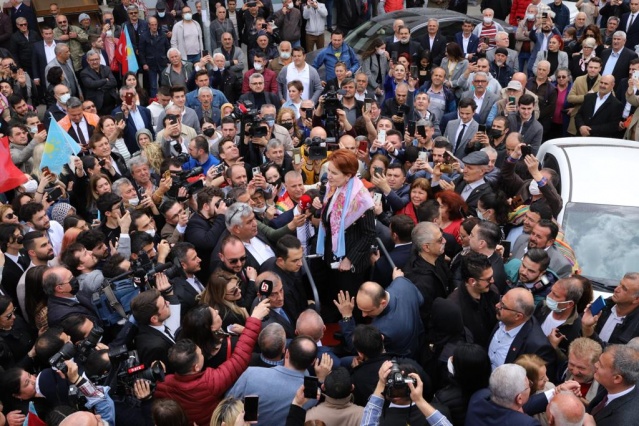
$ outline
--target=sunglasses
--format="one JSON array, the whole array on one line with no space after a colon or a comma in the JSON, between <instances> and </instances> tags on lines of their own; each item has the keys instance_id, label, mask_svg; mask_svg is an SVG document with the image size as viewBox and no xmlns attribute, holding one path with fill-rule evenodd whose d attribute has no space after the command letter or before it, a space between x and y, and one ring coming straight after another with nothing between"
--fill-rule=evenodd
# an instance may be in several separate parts
<instances>
[{"instance_id":1,"label":"sunglasses","mask_svg":"<svg viewBox=\"0 0 639 426\"><path fill-rule=\"evenodd\" d=\"M228 262L231 264L237 264L238 262L243 263L246 261L247 257L246 255L239 258L228 259Z\"/></svg>"},{"instance_id":2,"label":"sunglasses","mask_svg":"<svg viewBox=\"0 0 639 426\"><path fill-rule=\"evenodd\" d=\"M7 320L9 320L13 318L14 316L15 318L15 313L17 308L14 307L13 311L8 314L4 317Z\"/></svg>"},{"instance_id":3,"label":"sunglasses","mask_svg":"<svg viewBox=\"0 0 639 426\"><path fill-rule=\"evenodd\" d=\"M13 238L13 242L17 244L22 244L23 242L23 238L25 238L21 235L17 236L14 236Z\"/></svg>"},{"instance_id":4,"label":"sunglasses","mask_svg":"<svg viewBox=\"0 0 639 426\"><path fill-rule=\"evenodd\" d=\"M9 213L4 216L8 219L13 219L15 216L15 214L13 213Z\"/></svg>"}]
</instances>

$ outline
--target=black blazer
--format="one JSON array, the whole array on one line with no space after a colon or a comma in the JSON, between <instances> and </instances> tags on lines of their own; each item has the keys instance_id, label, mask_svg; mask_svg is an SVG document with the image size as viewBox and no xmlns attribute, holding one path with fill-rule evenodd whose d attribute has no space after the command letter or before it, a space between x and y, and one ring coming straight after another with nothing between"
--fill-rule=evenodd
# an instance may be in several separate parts
<instances>
[{"instance_id":1,"label":"black blazer","mask_svg":"<svg viewBox=\"0 0 639 426\"><path fill-rule=\"evenodd\" d=\"M257 103L255 99L254 93L250 92L244 94L240 96L239 101L242 102L249 99L253 104L253 108L259 110L263 104L273 104L276 108L278 112L281 105L281 101L278 95L273 93L267 92L263 92L265 97L265 103Z\"/></svg>"},{"instance_id":2,"label":"black blazer","mask_svg":"<svg viewBox=\"0 0 639 426\"><path fill-rule=\"evenodd\" d=\"M137 128L131 114L129 114L126 120L126 126L124 130L123 137L128 149L132 154L140 150L136 140L135 135L137 131L142 130ZM145 106L138 105L137 108L143 120L145 128L149 130L155 138L155 131L152 125L152 119L150 111ZM112 117L119 112L122 112L121 106L119 105L111 112ZM115 103L119 104L119 102Z\"/></svg>"},{"instance_id":3,"label":"black blazer","mask_svg":"<svg viewBox=\"0 0 639 426\"><path fill-rule=\"evenodd\" d=\"M617 29L626 32L626 42L625 44L626 48L633 49L639 42L639 15L636 15L634 20L630 28L626 31L626 29L631 13L626 13L621 16L620 24Z\"/></svg>"},{"instance_id":4,"label":"black blazer","mask_svg":"<svg viewBox=\"0 0 639 426\"><path fill-rule=\"evenodd\" d=\"M489 183L486 182L472 190L469 196L467 197L466 202L469 208L469 213L474 216L478 215L477 214L476 210L480 197L486 193L492 192L492 188L491 188ZM455 190L458 194L462 193L467 184L463 179L463 175L457 178L455 185Z\"/></svg>"},{"instance_id":5,"label":"black blazer","mask_svg":"<svg viewBox=\"0 0 639 426\"><path fill-rule=\"evenodd\" d=\"M599 93L589 93L584 96L584 101L575 118L575 126L579 135L579 128L584 125L591 127L590 136L615 137L619 134L619 123L621 120L624 105L615 96L612 92L595 113L594 110L597 98Z\"/></svg>"},{"instance_id":6,"label":"black blazer","mask_svg":"<svg viewBox=\"0 0 639 426\"><path fill-rule=\"evenodd\" d=\"M262 330L268 325L272 323L276 323L281 325L284 329L286 334L286 339L292 339L295 337L296 319L290 311L285 304L282 309L283 309L289 319L289 322L281 315L271 308L271 309L267 317L262 320ZM256 298L253 303L251 310L251 313L253 309L259 302L258 298Z\"/></svg>"},{"instance_id":7,"label":"black blazer","mask_svg":"<svg viewBox=\"0 0 639 426\"><path fill-rule=\"evenodd\" d=\"M48 297L47 309L48 327L53 327L58 325L66 318L74 314L79 314L88 318L95 324L102 325L102 321L100 320L96 310L87 296L79 292L76 296L78 301L68 298L64 298L53 296Z\"/></svg>"},{"instance_id":8,"label":"black blazer","mask_svg":"<svg viewBox=\"0 0 639 426\"><path fill-rule=\"evenodd\" d=\"M117 25L122 25L126 22L128 22L128 14L125 7L121 4L114 6L113 11L114 23Z\"/></svg>"},{"instance_id":9,"label":"black blazer","mask_svg":"<svg viewBox=\"0 0 639 426\"><path fill-rule=\"evenodd\" d=\"M466 51L462 53L466 54L476 54L478 49L479 41L479 37L472 33L471 33ZM464 49L463 44L463 34L461 31L455 34L455 39L458 44L462 50Z\"/></svg>"},{"instance_id":10,"label":"black blazer","mask_svg":"<svg viewBox=\"0 0 639 426\"><path fill-rule=\"evenodd\" d=\"M211 259L213 254L218 260L217 255L218 251L214 250L223 237L228 232L226 229L223 215L219 215L211 222L198 213L195 213L189 220L184 235L184 241L193 244L196 248L201 261L201 270L197 275L199 280L203 283L208 282L209 273L213 271L211 267Z\"/></svg>"},{"instance_id":11,"label":"black blazer","mask_svg":"<svg viewBox=\"0 0 639 426\"><path fill-rule=\"evenodd\" d=\"M28 266L29 265L28 258L24 257L23 258L28 261L22 265L22 268L6 255L5 258L5 265L2 274L0 284L7 295L11 297L15 306L19 306L16 291L17 285Z\"/></svg>"},{"instance_id":12,"label":"black blazer","mask_svg":"<svg viewBox=\"0 0 639 426\"><path fill-rule=\"evenodd\" d=\"M175 344L165 334L147 325L139 325L139 330L135 339L135 343L141 362L148 366L154 361L162 361L166 367L168 373L172 373L172 369L168 360L168 350ZM171 330L171 333L176 336L177 330Z\"/></svg>"},{"instance_id":13,"label":"black blazer","mask_svg":"<svg viewBox=\"0 0 639 426\"><path fill-rule=\"evenodd\" d=\"M632 312L627 315L622 323L618 324L614 329L607 343L610 344L626 344L633 338L639 335L639 308L635 308ZM595 327L595 333L590 337L596 340L601 344L605 346L605 343L601 341L598 335L610 316L612 307L616 304L612 301L612 297L606 300L606 306L602 311L602 313Z\"/></svg>"},{"instance_id":14,"label":"black blazer","mask_svg":"<svg viewBox=\"0 0 639 426\"><path fill-rule=\"evenodd\" d=\"M59 121L67 115L65 111L61 110L57 103L55 103L50 107L48 108L45 114L44 118L44 122L45 126L48 130L51 118L52 114L54 119L57 123Z\"/></svg>"},{"instance_id":15,"label":"black blazer","mask_svg":"<svg viewBox=\"0 0 639 426\"><path fill-rule=\"evenodd\" d=\"M98 72L89 67L83 68L80 73L80 80L83 86L83 92L86 100L92 100L98 111L102 111L105 102L112 107L118 103L119 98L116 91L117 83L111 70L106 66L101 65Z\"/></svg>"},{"instance_id":16,"label":"black blazer","mask_svg":"<svg viewBox=\"0 0 639 426\"><path fill-rule=\"evenodd\" d=\"M556 361L556 352L544 334L539 324L535 318L531 317L522 327L513 341L506 357L505 363L513 363L521 354L536 354L547 362L547 371L548 377L555 377ZM491 341L500 324L497 324L491 336Z\"/></svg>"},{"instance_id":17,"label":"black blazer","mask_svg":"<svg viewBox=\"0 0 639 426\"><path fill-rule=\"evenodd\" d=\"M411 58L411 63L418 63L421 54L423 50L421 45L418 41L410 40L408 44L408 52ZM405 50L400 42L396 42L387 46L387 49L390 55L394 51L400 52L403 50Z\"/></svg>"},{"instance_id":18,"label":"black blazer","mask_svg":"<svg viewBox=\"0 0 639 426\"><path fill-rule=\"evenodd\" d=\"M636 403L639 401L639 388L635 387L632 391L627 394L613 400L593 416L598 426L612 426L636 424L637 419L639 416L639 404ZM593 399L587 408L589 414L608 394L604 387L600 386L598 394Z\"/></svg>"},{"instance_id":19,"label":"black blazer","mask_svg":"<svg viewBox=\"0 0 639 426\"><path fill-rule=\"evenodd\" d=\"M47 85L45 71L47 65L46 54L44 48L44 40L36 41L32 46L32 62L31 66L32 70L32 79L41 79L41 86L44 87Z\"/></svg>"},{"instance_id":20,"label":"black blazer","mask_svg":"<svg viewBox=\"0 0 639 426\"><path fill-rule=\"evenodd\" d=\"M392 268L385 255L380 251L381 257L375 264L373 270L371 280L381 285L385 288L392 282ZM412 243L397 247L388 253L395 264L395 266L403 270L405 265L409 261L413 247Z\"/></svg>"},{"instance_id":21,"label":"black blazer","mask_svg":"<svg viewBox=\"0 0 639 426\"><path fill-rule=\"evenodd\" d=\"M430 50L431 54L431 62L437 66L441 65L442 60L445 55L447 42L445 37L438 33L435 38L431 49L430 44L430 39L428 34L423 38L421 43L424 50Z\"/></svg>"},{"instance_id":22,"label":"black blazer","mask_svg":"<svg viewBox=\"0 0 639 426\"><path fill-rule=\"evenodd\" d=\"M198 305L196 298L199 294L187 281L185 277L181 276L170 280L170 281L173 286L174 293L178 298L180 302L181 306L181 316L183 317L189 310ZM201 283L205 286L206 286L206 283Z\"/></svg>"},{"instance_id":23,"label":"black blazer","mask_svg":"<svg viewBox=\"0 0 639 426\"><path fill-rule=\"evenodd\" d=\"M617 84L624 78L628 77L630 62L634 59L638 57L636 52L626 47L622 48L614 68L612 74L615 78ZM605 68L606 64L612 53L612 48L609 48L602 51L601 58L603 62L602 69L602 73ZM639 21L639 17L635 20Z\"/></svg>"}]
</instances>

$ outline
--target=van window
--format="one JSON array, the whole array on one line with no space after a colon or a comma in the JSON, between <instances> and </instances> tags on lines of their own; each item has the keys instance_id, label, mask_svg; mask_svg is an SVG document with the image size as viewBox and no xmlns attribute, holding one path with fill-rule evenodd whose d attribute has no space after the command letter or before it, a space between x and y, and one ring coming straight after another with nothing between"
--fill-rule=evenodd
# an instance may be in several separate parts
<instances>
[{"instance_id":1,"label":"van window","mask_svg":"<svg viewBox=\"0 0 639 426\"><path fill-rule=\"evenodd\" d=\"M542 164L544 168L549 168L553 170L557 173L559 177L559 181L556 187L557 192L561 195L561 175L559 165L557 159L552 154L548 153L544 157Z\"/></svg>"}]
</instances>

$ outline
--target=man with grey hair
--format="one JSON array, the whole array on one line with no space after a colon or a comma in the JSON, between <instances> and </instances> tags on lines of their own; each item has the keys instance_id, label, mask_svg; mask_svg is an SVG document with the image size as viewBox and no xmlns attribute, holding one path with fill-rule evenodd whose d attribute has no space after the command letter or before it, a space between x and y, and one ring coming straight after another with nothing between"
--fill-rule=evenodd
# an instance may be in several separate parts
<instances>
[{"instance_id":1,"label":"man with grey hair","mask_svg":"<svg viewBox=\"0 0 639 426\"><path fill-rule=\"evenodd\" d=\"M274 322L264 326L258 337L258 345L261 353L253 352L249 366L270 368L284 365L284 356L286 349L286 333L284 327L278 323Z\"/></svg>"},{"instance_id":2,"label":"man with grey hair","mask_svg":"<svg viewBox=\"0 0 639 426\"><path fill-rule=\"evenodd\" d=\"M266 103L260 109L262 119L267 123L271 131L271 137L281 141L286 152L290 157L292 155L293 145L292 139L287 129L275 122L277 113L277 104ZM292 169L292 162L289 168L285 168L284 173Z\"/></svg>"},{"instance_id":3,"label":"man with grey hair","mask_svg":"<svg viewBox=\"0 0 639 426\"><path fill-rule=\"evenodd\" d=\"M125 206L135 206L139 203L138 195L132 182L127 178L123 177L113 182L111 188L113 193L119 196L124 200ZM133 203L130 201L133 200Z\"/></svg>"},{"instance_id":4,"label":"man with grey hair","mask_svg":"<svg viewBox=\"0 0 639 426\"><path fill-rule=\"evenodd\" d=\"M494 62L496 50L497 48L502 47L506 49L508 53L506 61L506 65L513 69L514 73L519 71L518 51L509 48L510 41L508 33L504 31L498 31L495 36L495 47L490 49L486 51L486 57L491 63Z\"/></svg>"},{"instance_id":5,"label":"man with grey hair","mask_svg":"<svg viewBox=\"0 0 639 426\"><path fill-rule=\"evenodd\" d=\"M498 185L500 178L500 168L496 167L496 163L498 155L497 150L491 146L486 146L480 150L486 153L488 157L489 161L486 167L486 174L483 178L492 186Z\"/></svg>"},{"instance_id":6,"label":"man with grey hair","mask_svg":"<svg viewBox=\"0 0 639 426\"><path fill-rule=\"evenodd\" d=\"M163 153L166 158L176 156L181 153L188 153L188 145L190 141L198 135L193 128L182 123L181 107L174 105L170 105L166 108L165 112L160 115L162 117L163 129L156 134L156 142L162 146ZM159 122L161 117L158 117Z\"/></svg>"},{"instance_id":7,"label":"man with grey hair","mask_svg":"<svg viewBox=\"0 0 639 426\"><path fill-rule=\"evenodd\" d=\"M249 78L249 92L242 94L239 99L239 102L250 101L255 109L261 109L263 105L268 104L275 105L277 110L281 104L279 94L266 91L265 88L265 81L264 76L260 73L253 73Z\"/></svg>"},{"instance_id":8,"label":"man with grey hair","mask_svg":"<svg viewBox=\"0 0 639 426\"><path fill-rule=\"evenodd\" d=\"M603 50L601 56L603 67L602 76L611 75L615 76L615 81L619 82L628 75L628 71L630 66L630 62L638 56L634 49L634 46L625 46L627 38L625 31L618 30L613 34L610 48Z\"/></svg>"},{"instance_id":9,"label":"man with grey hair","mask_svg":"<svg viewBox=\"0 0 639 426\"><path fill-rule=\"evenodd\" d=\"M563 392L554 396L546 408L546 414L549 426L583 426L586 414L584 405L581 402L574 394L567 392Z\"/></svg>"},{"instance_id":10,"label":"man with grey hair","mask_svg":"<svg viewBox=\"0 0 639 426\"><path fill-rule=\"evenodd\" d=\"M37 31L37 28L30 28L26 18L24 17L18 17L15 21L18 31L15 31L11 36L9 42L9 50L19 65L28 75L33 75L32 70L32 64L33 46L34 42L41 38ZM2 44L6 46L6 42Z\"/></svg>"},{"instance_id":11,"label":"man with grey hair","mask_svg":"<svg viewBox=\"0 0 639 426\"><path fill-rule=\"evenodd\" d=\"M95 105L99 115L109 115L116 105L118 98L116 90L117 82L112 72L108 66L100 65L100 53L94 50L89 50L86 55L86 59L89 66L84 68L79 74L80 80L85 89L85 100L93 101Z\"/></svg>"},{"instance_id":12,"label":"man with grey hair","mask_svg":"<svg viewBox=\"0 0 639 426\"><path fill-rule=\"evenodd\" d=\"M273 249L270 246L267 238L258 232L257 222L253 210L248 204L238 202L231 205L227 210L225 214L225 224L229 233L237 237L243 242L246 249L247 261L247 265L252 265L256 264L260 266L267 260L275 256ZM217 252L213 252L213 256L217 259Z\"/></svg>"},{"instance_id":13,"label":"man with grey hair","mask_svg":"<svg viewBox=\"0 0 639 426\"><path fill-rule=\"evenodd\" d=\"M639 379L639 351L633 348L622 345L611 345L604 351L595 365L594 379L606 390L600 392L590 403L586 411L592 415L598 426L612 426L636 424L639 413L639 389L636 384Z\"/></svg>"},{"instance_id":14,"label":"man with grey hair","mask_svg":"<svg viewBox=\"0 0 639 426\"><path fill-rule=\"evenodd\" d=\"M293 61L292 56L292 44L288 41L283 41L278 45L279 56L269 61L268 62L268 68L275 72L276 76L278 76L281 70L289 65Z\"/></svg>"},{"instance_id":15,"label":"man with grey hair","mask_svg":"<svg viewBox=\"0 0 639 426\"><path fill-rule=\"evenodd\" d=\"M160 76L160 86L167 86L171 87L182 86L186 86L194 71L194 67L193 63L182 60L181 52L175 47L171 47L166 53L169 63L166 68L163 69Z\"/></svg>"},{"instance_id":16,"label":"man with grey hair","mask_svg":"<svg viewBox=\"0 0 639 426\"><path fill-rule=\"evenodd\" d=\"M497 312L496 316L499 322L490 342L488 352L493 370L502 365L514 362L519 355L526 354L536 354L546 361L547 373L549 377L555 377L555 371L556 355L555 350L548 340L537 321L533 316L535 308L533 294L526 288L513 288L504 294L497 306Z\"/></svg>"},{"instance_id":17,"label":"man with grey hair","mask_svg":"<svg viewBox=\"0 0 639 426\"><path fill-rule=\"evenodd\" d=\"M66 85L69 87L71 95L76 97L83 98L82 89L76 76L72 61L70 59L71 55L68 44L57 42L54 49L55 58L48 63L44 71L44 77L46 80L46 76L51 68L56 67L60 67L64 74L66 81ZM47 81L46 86L50 85Z\"/></svg>"},{"instance_id":18,"label":"man with grey hair","mask_svg":"<svg viewBox=\"0 0 639 426\"><path fill-rule=\"evenodd\" d=\"M88 35L81 27L70 25L67 16L59 14L56 18L56 27L54 30L54 37L57 43L66 43L70 51L70 56L73 66L74 71L80 71L82 68L82 64L81 59L84 53L82 44L88 42Z\"/></svg>"},{"instance_id":19,"label":"man with grey hair","mask_svg":"<svg viewBox=\"0 0 639 426\"><path fill-rule=\"evenodd\" d=\"M478 117L476 121L480 124L486 124L490 112L493 105L499 100L499 96L492 91L487 90L489 82L491 81L492 77L489 72L477 71L472 75L472 88L469 90L463 93L462 98L472 98L475 102L476 106L475 115Z\"/></svg>"},{"instance_id":20,"label":"man with grey hair","mask_svg":"<svg viewBox=\"0 0 639 426\"><path fill-rule=\"evenodd\" d=\"M227 16L226 9L223 5L219 5L215 10L216 19L210 21L210 36L211 50L214 51L222 46L221 40L222 34L227 33L231 34L234 40L238 39L233 23Z\"/></svg>"},{"instance_id":21,"label":"man with grey hair","mask_svg":"<svg viewBox=\"0 0 639 426\"><path fill-rule=\"evenodd\" d=\"M245 57L243 51L234 44L234 40L238 39L231 34L232 33L226 32L221 35L221 46L215 49L213 53L221 53L224 55L225 59L224 67L229 69L236 74L238 79L242 79Z\"/></svg>"},{"instance_id":22,"label":"man with grey hair","mask_svg":"<svg viewBox=\"0 0 639 426\"><path fill-rule=\"evenodd\" d=\"M195 105L194 109L200 122L204 123L204 119L207 122L211 122L218 126L220 125L221 115L221 110L218 108L212 105L213 99L214 98L213 91L208 85L197 89L199 105Z\"/></svg>"},{"instance_id":23,"label":"man with grey hair","mask_svg":"<svg viewBox=\"0 0 639 426\"><path fill-rule=\"evenodd\" d=\"M537 96L537 100L536 104L539 108L538 122L543 126L544 140L550 129L553 116L556 108L556 104L558 93L552 82L555 78L550 76L551 65L549 61L545 60L541 60L537 64L535 71L535 76L529 78L525 86L527 90Z\"/></svg>"},{"instance_id":24,"label":"man with grey hair","mask_svg":"<svg viewBox=\"0 0 639 426\"><path fill-rule=\"evenodd\" d=\"M153 194L158 188L158 176L154 174L151 174L149 163L147 158L143 155L132 157L128 164L130 173L135 183L136 187L141 189L148 194Z\"/></svg>"},{"instance_id":25,"label":"man with grey hair","mask_svg":"<svg viewBox=\"0 0 639 426\"><path fill-rule=\"evenodd\" d=\"M45 293L48 297L48 303L50 307L47 312L48 323L51 327L59 325L65 318L73 314L79 314L89 319L95 324L101 325L102 323L97 314L88 296L82 293L78 293L79 289L79 282L73 275L70 270L64 267L54 267L46 270L43 276L43 282L42 286Z\"/></svg>"},{"instance_id":26,"label":"man with grey hair","mask_svg":"<svg viewBox=\"0 0 639 426\"><path fill-rule=\"evenodd\" d=\"M122 86L119 90L121 104L111 111L112 116L122 112L126 125L123 134L123 138L127 149L132 154L139 151L139 147L135 136L138 131L145 129L149 129L153 136L155 133L152 124L152 119L151 112L145 106L139 105L139 98L135 87Z\"/></svg>"}]
</instances>

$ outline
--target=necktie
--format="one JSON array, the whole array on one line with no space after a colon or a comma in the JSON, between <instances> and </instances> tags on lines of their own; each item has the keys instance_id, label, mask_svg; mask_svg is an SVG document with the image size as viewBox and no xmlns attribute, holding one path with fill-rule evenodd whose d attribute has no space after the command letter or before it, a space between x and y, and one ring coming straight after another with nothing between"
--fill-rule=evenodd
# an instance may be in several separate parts
<instances>
[{"instance_id":1,"label":"necktie","mask_svg":"<svg viewBox=\"0 0 639 426\"><path fill-rule=\"evenodd\" d=\"M78 136L79 140L82 145L86 145L86 143L87 143L83 133L80 127L80 124L75 124L75 129L76 133Z\"/></svg>"},{"instance_id":2,"label":"necktie","mask_svg":"<svg viewBox=\"0 0 639 426\"><path fill-rule=\"evenodd\" d=\"M273 309L288 322L291 323L290 319L288 317L285 312L282 308L275 308L277 309Z\"/></svg>"},{"instance_id":3,"label":"necktie","mask_svg":"<svg viewBox=\"0 0 639 426\"><path fill-rule=\"evenodd\" d=\"M465 130L466 124L462 124L462 128L458 135L457 140L456 138L455 150L457 150L461 143Z\"/></svg>"},{"instance_id":4,"label":"necktie","mask_svg":"<svg viewBox=\"0 0 639 426\"><path fill-rule=\"evenodd\" d=\"M591 413L592 416L594 417L601 411L604 409L608 400L608 396L606 395L593 409Z\"/></svg>"},{"instance_id":5,"label":"necktie","mask_svg":"<svg viewBox=\"0 0 639 426\"><path fill-rule=\"evenodd\" d=\"M635 14L631 14L629 18L629 21L626 31L627 33L633 24L635 18Z\"/></svg>"},{"instance_id":6,"label":"necktie","mask_svg":"<svg viewBox=\"0 0 639 426\"><path fill-rule=\"evenodd\" d=\"M165 326L165 334L174 342L175 342L175 338L171 332L171 331L168 326Z\"/></svg>"},{"instance_id":7,"label":"necktie","mask_svg":"<svg viewBox=\"0 0 639 426\"><path fill-rule=\"evenodd\" d=\"M201 293L204 289L204 288L203 284L199 281L197 277L194 277L194 281L195 285L199 290Z\"/></svg>"}]
</instances>

